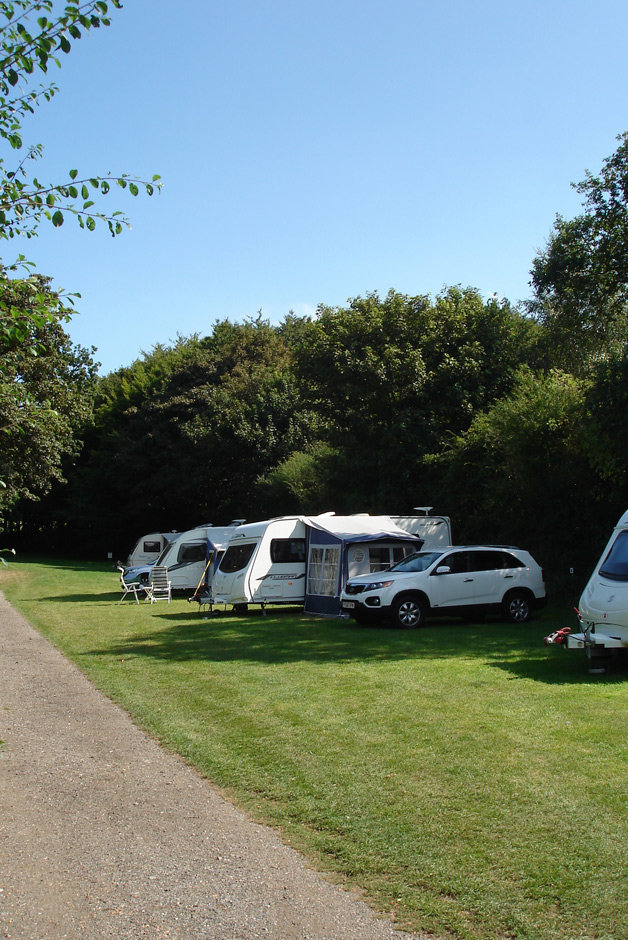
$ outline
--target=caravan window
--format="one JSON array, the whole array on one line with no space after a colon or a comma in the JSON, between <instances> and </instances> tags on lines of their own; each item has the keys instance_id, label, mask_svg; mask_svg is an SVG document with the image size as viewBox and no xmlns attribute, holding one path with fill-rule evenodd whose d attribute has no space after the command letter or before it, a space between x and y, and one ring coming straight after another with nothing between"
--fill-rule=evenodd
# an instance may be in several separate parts
<instances>
[{"instance_id":1,"label":"caravan window","mask_svg":"<svg viewBox=\"0 0 628 940\"><path fill-rule=\"evenodd\" d=\"M144 541L143 546L143 550L145 553L158 554L161 550L161 543L158 541Z\"/></svg>"},{"instance_id":2,"label":"caravan window","mask_svg":"<svg viewBox=\"0 0 628 940\"><path fill-rule=\"evenodd\" d=\"M392 564L396 564L404 559L405 555L412 553L414 548L410 545L392 546L370 545L369 550L369 554L370 572L373 573L388 569Z\"/></svg>"},{"instance_id":3,"label":"caravan window","mask_svg":"<svg viewBox=\"0 0 628 940\"><path fill-rule=\"evenodd\" d=\"M413 553L414 549L411 545L405 545L393 547L392 552L393 558L392 563L396 564L403 560L407 555Z\"/></svg>"},{"instance_id":4,"label":"caravan window","mask_svg":"<svg viewBox=\"0 0 628 940\"><path fill-rule=\"evenodd\" d=\"M219 570L225 573L233 573L241 570L246 567L252 555L257 543L253 543L234 545L228 547L220 563Z\"/></svg>"},{"instance_id":5,"label":"caravan window","mask_svg":"<svg viewBox=\"0 0 628 940\"><path fill-rule=\"evenodd\" d=\"M599 571L601 576L614 580L621 581L628 581L628 532L620 532L613 544Z\"/></svg>"},{"instance_id":6,"label":"caravan window","mask_svg":"<svg viewBox=\"0 0 628 940\"><path fill-rule=\"evenodd\" d=\"M370 572L375 572L387 569L391 565L390 556L390 550L388 546L385 547L373 545L369 547L369 568Z\"/></svg>"},{"instance_id":7,"label":"caravan window","mask_svg":"<svg viewBox=\"0 0 628 940\"><path fill-rule=\"evenodd\" d=\"M310 547L307 590L308 594L323 596L336 596L338 592L338 578L340 555L340 549L336 547Z\"/></svg>"},{"instance_id":8,"label":"caravan window","mask_svg":"<svg viewBox=\"0 0 628 940\"><path fill-rule=\"evenodd\" d=\"M305 538L294 538L292 539L275 539L271 540L270 550L271 560L274 563L284 563L305 562Z\"/></svg>"},{"instance_id":9,"label":"caravan window","mask_svg":"<svg viewBox=\"0 0 628 940\"><path fill-rule=\"evenodd\" d=\"M184 563L204 562L206 558L206 546L202 543L184 543L179 549L177 559L178 563Z\"/></svg>"}]
</instances>

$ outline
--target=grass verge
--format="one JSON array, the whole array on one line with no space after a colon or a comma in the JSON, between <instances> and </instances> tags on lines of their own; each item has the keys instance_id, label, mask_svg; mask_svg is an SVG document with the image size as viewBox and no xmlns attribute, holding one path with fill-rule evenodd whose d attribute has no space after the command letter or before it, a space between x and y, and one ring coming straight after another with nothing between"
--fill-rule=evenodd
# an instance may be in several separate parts
<instances>
[{"instance_id":1,"label":"grass verge","mask_svg":"<svg viewBox=\"0 0 628 940\"><path fill-rule=\"evenodd\" d=\"M155 605L119 604L117 575L100 564L23 561L0 573L0 586L11 603L142 726L182 755L256 817L282 829L287 840L314 859L317 866L362 889L378 910L392 914L400 925L467 940L502 938L615 940L628 935L626 896L626 747L628 672L590 678L581 655L542 646L543 635L572 621L569 609L549 611L522 628L489 619L484 622L435 621L422 630L405 632L306 617L295 610L205 617L184 600Z\"/></svg>"}]
</instances>

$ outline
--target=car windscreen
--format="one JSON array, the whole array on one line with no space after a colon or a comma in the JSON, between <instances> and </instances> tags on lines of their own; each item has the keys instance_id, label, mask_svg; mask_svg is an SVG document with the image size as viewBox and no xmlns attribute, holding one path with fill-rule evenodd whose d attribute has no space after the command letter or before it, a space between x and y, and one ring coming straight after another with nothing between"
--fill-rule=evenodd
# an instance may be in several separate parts
<instances>
[{"instance_id":1,"label":"car windscreen","mask_svg":"<svg viewBox=\"0 0 628 940\"><path fill-rule=\"evenodd\" d=\"M614 580L621 581L628 581L628 532L624 532L619 533L602 564L599 570L599 574L604 577Z\"/></svg>"},{"instance_id":2,"label":"car windscreen","mask_svg":"<svg viewBox=\"0 0 628 940\"><path fill-rule=\"evenodd\" d=\"M401 572L419 572L427 570L435 561L443 555L444 552L436 551L430 552L417 552L409 555L402 561L392 566L389 570Z\"/></svg>"}]
</instances>

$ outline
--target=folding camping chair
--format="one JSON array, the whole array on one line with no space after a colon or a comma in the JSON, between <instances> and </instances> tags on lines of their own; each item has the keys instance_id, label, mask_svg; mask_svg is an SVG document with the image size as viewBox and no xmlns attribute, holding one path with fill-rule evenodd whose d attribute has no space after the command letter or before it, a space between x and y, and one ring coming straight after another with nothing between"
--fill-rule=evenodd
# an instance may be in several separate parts
<instances>
[{"instance_id":1,"label":"folding camping chair","mask_svg":"<svg viewBox=\"0 0 628 940\"><path fill-rule=\"evenodd\" d=\"M171 600L171 583L168 579L168 569L164 566L154 566L151 568L149 584L145 589L146 595L146 600L150 600L151 604L160 600L166 600L169 604Z\"/></svg>"},{"instance_id":2,"label":"folding camping chair","mask_svg":"<svg viewBox=\"0 0 628 940\"><path fill-rule=\"evenodd\" d=\"M123 594L118 603L121 603L128 594L133 594L137 604L139 604L139 599L138 592L145 592L145 587L137 582L126 582L124 579L124 568L119 566L117 567L120 572L120 580L123 591Z\"/></svg>"}]
</instances>

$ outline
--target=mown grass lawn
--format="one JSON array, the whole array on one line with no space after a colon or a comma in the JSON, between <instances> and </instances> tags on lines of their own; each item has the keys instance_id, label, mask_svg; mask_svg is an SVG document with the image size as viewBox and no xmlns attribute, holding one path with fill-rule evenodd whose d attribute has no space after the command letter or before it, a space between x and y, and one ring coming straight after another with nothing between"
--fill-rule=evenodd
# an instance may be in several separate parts
<instances>
[{"instance_id":1,"label":"mown grass lawn","mask_svg":"<svg viewBox=\"0 0 628 940\"><path fill-rule=\"evenodd\" d=\"M287 840L315 860L316 865L363 889L379 911L393 912L399 924L458 938L594 938L628 937L627 727L628 669L590 678L581 654L542 646L543 635L573 621L569 608L549 610L524 628L490 620L475 624L436 620L418 632L358 627L347 621L310 618L294 610L204 617L186 601L137 606L131 599L119 605L118 575L100 564L18 561L0 575L0 587L10 601L101 688L169 748L177 751L258 818L281 828Z\"/></svg>"}]
</instances>

